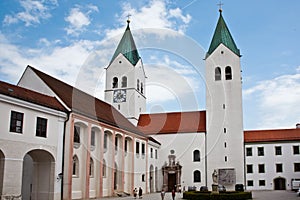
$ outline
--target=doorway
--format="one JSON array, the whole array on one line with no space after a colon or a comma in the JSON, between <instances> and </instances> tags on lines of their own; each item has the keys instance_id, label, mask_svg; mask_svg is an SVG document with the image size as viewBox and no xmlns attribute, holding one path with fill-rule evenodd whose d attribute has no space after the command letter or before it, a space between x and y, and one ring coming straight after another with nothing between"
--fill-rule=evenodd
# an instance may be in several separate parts
<instances>
[{"instance_id":1,"label":"doorway","mask_svg":"<svg viewBox=\"0 0 300 200\"><path fill-rule=\"evenodd\" d=\"M175 187L176 189L176 181L177 183L176 178L176 174L174 173L170 174L168 174L168 191L171 192Z\"/></svg>"},{"instance_id":2,"label":"doorway","mask_svg":"<svg viewBox=\"0 0 300 200\"><path fill-rule=\"evenodd\" d=\"M275 178L274 181L274 190L286 190L286 182L285 178L279 177L277 178Z\"/></svg>"},{"instance_id":3,"label":"doorway","mask_svg":"<svg viewBox=\"0 0 300 200\"><path fill-rule=\"evenodd\" d=\"M22 195L23 199L37 200L42 199L53 199L54 188L55 170L55 161L53 157L49 152L42 150L32 150L25 155L23 159L22 182Z\"/></svg>"}]
</instances>

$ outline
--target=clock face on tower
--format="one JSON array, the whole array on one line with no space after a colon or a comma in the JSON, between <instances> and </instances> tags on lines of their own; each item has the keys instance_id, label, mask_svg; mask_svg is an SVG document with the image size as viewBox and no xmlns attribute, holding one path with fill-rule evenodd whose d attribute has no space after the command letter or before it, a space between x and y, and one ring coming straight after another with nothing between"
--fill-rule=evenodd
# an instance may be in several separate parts
<instances>
[{"instance_id":1,"label":"clock face on tower","mask_svg":"<svg viewBox=\"0 0 300 200\"><path fill-rule=\"evenodd\" d=\"M123 90L115 90L113 96L113 102L116 103L126 102L126 90L122 89Z\"/></svg>"}]
</instances>

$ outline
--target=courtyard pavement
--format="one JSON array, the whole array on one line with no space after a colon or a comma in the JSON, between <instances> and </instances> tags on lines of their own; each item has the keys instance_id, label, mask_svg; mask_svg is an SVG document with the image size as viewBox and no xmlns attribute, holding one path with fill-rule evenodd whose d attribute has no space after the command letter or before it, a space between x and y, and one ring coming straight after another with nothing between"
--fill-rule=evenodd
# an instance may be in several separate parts
<instances>
[{"instance_id":1,"label":"courtyard pavement","mask_svg":"<svg viewBox=\"0 0 300 200\"><path fill-rule=\"evenodd\" d=\"M300 197L297 197L296 192L290 191L252 191L252 194L253 200L300 200ZM142 200L161 200L160 193L153 193L151 194L144 194ZM120 197L102 198L98 200L134 200L134 197L130 196L131 197ZM171 193L166 193L164 200L172 200ZM182 194L178 193L176 193L176 195L175 199L178 200L182 199Z\"/></svg>"}]
</instances>

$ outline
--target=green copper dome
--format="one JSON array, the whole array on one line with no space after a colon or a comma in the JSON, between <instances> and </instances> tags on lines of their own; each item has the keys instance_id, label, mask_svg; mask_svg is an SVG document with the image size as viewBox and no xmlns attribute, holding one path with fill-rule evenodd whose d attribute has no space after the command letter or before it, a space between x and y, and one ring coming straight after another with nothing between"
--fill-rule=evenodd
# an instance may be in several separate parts
<instances>
[{"instance_id":1,"label":"green copper dome","mask_svg":"<svg viewBox=\"0 0 300 200\"><path fill-rule=\"evenodd\" d=\"M233 39L225 22L222 16L222 12L220 9L220 16L218 21L217 26L214 33L210 46L206 56L207 58L221 43L223 44L237 55L240 56L240 51L237 47Z\"/></svg>"},{"instance_id":2,"label":"green copper dome","mask_svg":"<svg viewBox=\"0 0 300 200\"><path fill-rule=\"evenodd\" d=\"M123 54L133 65L137 65L136 64L140 58L134 41L129 26L129 21L128 19L128 24L124 34L123 35L121 40L111 60L111 63L120 53Z\"/></svg>"}]
</instances>

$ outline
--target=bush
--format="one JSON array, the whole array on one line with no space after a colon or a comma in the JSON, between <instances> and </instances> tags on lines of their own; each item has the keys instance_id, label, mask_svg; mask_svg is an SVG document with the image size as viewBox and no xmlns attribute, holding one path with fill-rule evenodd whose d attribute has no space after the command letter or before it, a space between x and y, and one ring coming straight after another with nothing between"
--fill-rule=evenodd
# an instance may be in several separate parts
<instances>
[{"instance_id":1,"label":"bush","mask_svg":"<svg viewBox=\"0 0 300 200\"><path fill-rule=\"evenodd\" d=\"M201 192L197 191L195 192L184 192L183 195L183 199L194 200L234 200L245 200L252 199L252 193L250 192L237 192L233 191L216 193L206 192Z\"/></svg>"}]
</instances>

